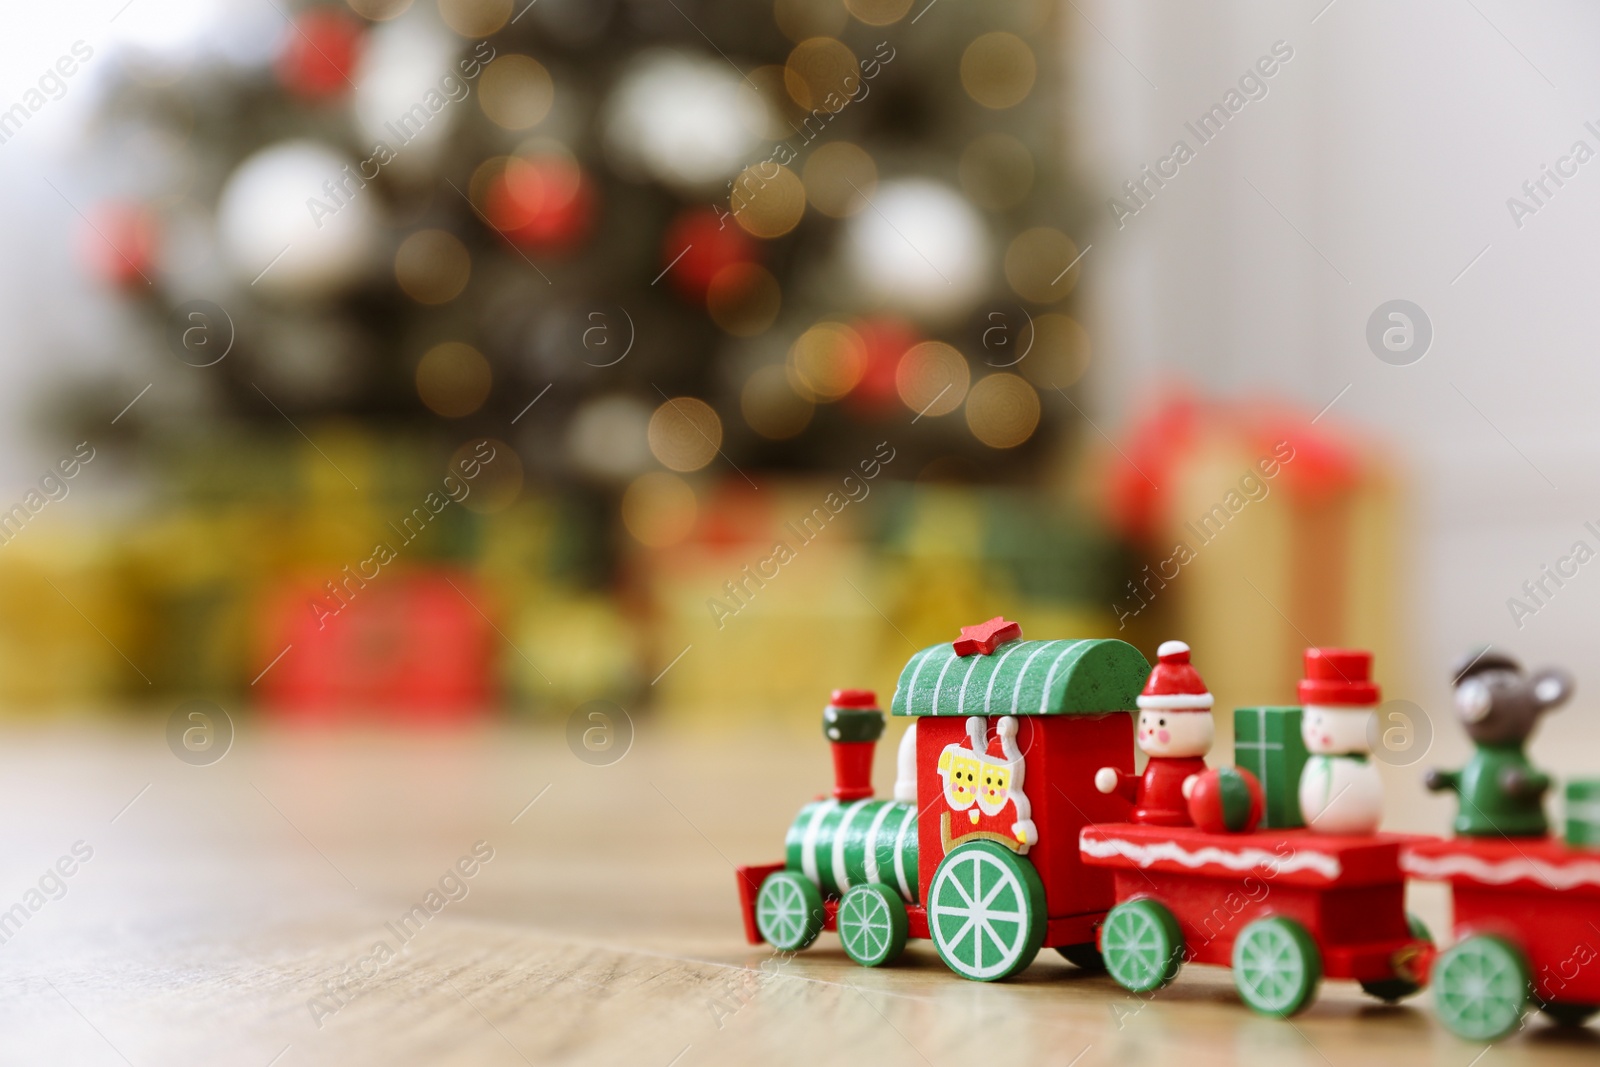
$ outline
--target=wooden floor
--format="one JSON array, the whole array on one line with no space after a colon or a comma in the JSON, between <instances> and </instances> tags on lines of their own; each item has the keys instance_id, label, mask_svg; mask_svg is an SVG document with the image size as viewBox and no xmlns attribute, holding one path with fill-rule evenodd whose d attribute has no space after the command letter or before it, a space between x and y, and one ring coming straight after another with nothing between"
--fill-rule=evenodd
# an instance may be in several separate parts
<instances>
[{"instance_id":1,"label":"wooden floor","mask_svg":"<svg viewBox=\"0 0 1600 1067\"><path fill-rule=\"evenodd\" d=\"M1445 1065L1600 1062L1600 1029L1563 1034L1531 1019L1527 1032L1489 1051L1451 1038L1433 1019L1427 994L1400 1008L1383 1008L1343 982L1327 984L1317 1005L1290 1024L1256 1017L1239 1005L1223 972L1197 966L1146 1003L1049 955L1015 981L985 986L954 979L922 943L892 970L867 971L848 963L831 935L787 963L742 943L731 864L780 859L782 835L794 810L830 780L820 738L665 738L643 723L630 753L610 767L580 763L561 733L506 729L403 735L245 730L219 763L191 767L173 757L158 726L89 727L9 728L0 739L0 1062L23 1064L484 1064L611 1063L645 1065L860 1062L963 1067L1032 1063L1099 1064ZM1417 900L1430 924L1443 928L1442 897ZM465 856L472 878L447 876Z\"/></svg>"}]
</instances>

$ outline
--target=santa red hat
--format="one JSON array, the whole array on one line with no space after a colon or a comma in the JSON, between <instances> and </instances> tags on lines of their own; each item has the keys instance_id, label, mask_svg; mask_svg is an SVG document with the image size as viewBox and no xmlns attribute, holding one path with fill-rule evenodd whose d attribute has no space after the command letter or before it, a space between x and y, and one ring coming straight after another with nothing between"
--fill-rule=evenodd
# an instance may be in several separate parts
<instances>
[{"instance_id":1,"label":"santa red hat","mask_svg":"<svg viewBox=\"0 0 1600 1067\"><path fill-rule=\"evenodd\" d=\"M1371 679L1372 654L1365 650L1334 648L1307 648L1304 653L1305 677L1298 683L1298 698L1303 705L1366 707L1377 704L1379 699L1379 688Z\"/></svg>"},{"instance_id":2,"label":"santa red hat","mask_svg":"<svg viewBox=\"0 0 1600 1067\"><path fill-rule=\"evenodd\" d=\"M1190 661L1190 648L1185 642L1173 640L1162 643L1158 649L1158 659L1137 702L1139 709L1199 712L1210 711L1215 700Z\"/></svg>"}]
</instances>

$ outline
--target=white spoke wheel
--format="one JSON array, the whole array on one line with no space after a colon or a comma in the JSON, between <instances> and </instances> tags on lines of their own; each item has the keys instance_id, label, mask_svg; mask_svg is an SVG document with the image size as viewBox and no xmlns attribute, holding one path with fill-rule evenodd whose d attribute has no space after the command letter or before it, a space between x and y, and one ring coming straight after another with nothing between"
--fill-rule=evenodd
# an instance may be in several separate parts
<instances>
[{"instance_id":1,"label":"white spoke wheel","mask_svg":"<svg viewBox=\"0 0 1600 1067\"><path fill-rule=\"evenodd\" d=\"M1182 962L1184 944L1179 924L1168 908L1153 899L1136 899L1117 906L1108 914L1100 932L1101 955L1112 978L1125 988L1136 993L1150 992L1163 987L1176 977Z\"/></svg>"},{"instance_id":2,"label":"white spoke wheel","mask_svg":"<svg viewBox=\"0 0 1600 1067\"><path fill-rule=\"evenodd\" d=\"M820 890L813 882L797 872L785 870L772 873L763 882L756 899L757 928L765 940L780 950L795 951L811 945L823 929L825 916Z\"/></svg>"},{"instance_id":3,"label":"white spoke wheel","mask_svg":"<svg viewBox=\"0 0 1600 1067\"><path fill-rule=\"evenodd\" d=\"M841 899L837 914L837 928L845 953L861 966L874 967L893 962L904 950L908 936L908 917L904 903L894 890L882 883L865 883L852 886Z\"/></svg>"},{"instance_id":4,"label":"white spoke wheel","mask_svg":"<svg viewBox=\"0 0 1600 1067\"><path fill-rule=\"evenodd\" d=\"M1444 1025L1459 1036L1472 1041L1494 1041L1514 1031L1521 1023L1528 1006L1529 970L1523 954L1508 941L1495 936L1472 936L1458 943L1440 956L1433 970L1432 980L1436 1009Z\"/></svg>"},{"instance_id":5,"label":"white spoke wheel","mask_svg":"<svg viewBox=\"0 0 1600 1067\"><path fill-rule=\"evenodd\" d=\"M1264 1014L1282 1017L1293 1015L1307 1006L1314 997L1322 974L1322 960L1314 940L1301 924L1285 917L1268 917L1249 924L1235 941L1232 957L1235 984L1242 999L1253 1009Z\"/></svg>"},{"instance_id":6,"label":"white spoke wheel","mask_svg":"<svg viewBox=\"0 0 1600 1067\"><path fill-rule=\"evenodd\" d=\"M1003 980L1030 965L1043 943L1047 922L1044 888L1032 863L993 842L981 841L961 845L946 855L937 868L928 891L927 910L931 938L946 965L960 976L979 981Z\"/></svg>"}]
</instances>

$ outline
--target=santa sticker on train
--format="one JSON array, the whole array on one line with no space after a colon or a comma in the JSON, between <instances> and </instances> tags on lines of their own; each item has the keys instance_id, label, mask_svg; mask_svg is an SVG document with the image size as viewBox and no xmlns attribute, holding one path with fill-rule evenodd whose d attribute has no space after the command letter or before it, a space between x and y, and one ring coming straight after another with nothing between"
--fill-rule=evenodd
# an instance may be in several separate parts
<instances>
[{"instance_id":1,"label":"santa sticker on train","mask_svg":"<svg viewBox=\"0 0 1600 1067\"><path fill-rule=\"evenodd\" d=\"M956 845L971 840L991 840L1022 855L1039 839L1023 784L1025 766L1016 741L1018 720L1010 715L998 718L993 740L987 738L986 718L978 715L966 718L967 737L962 741L945 745L936 766L943 783L943 796L948 809L940 814L941 841L946 854Z\"/></svg>"}]
</instances>

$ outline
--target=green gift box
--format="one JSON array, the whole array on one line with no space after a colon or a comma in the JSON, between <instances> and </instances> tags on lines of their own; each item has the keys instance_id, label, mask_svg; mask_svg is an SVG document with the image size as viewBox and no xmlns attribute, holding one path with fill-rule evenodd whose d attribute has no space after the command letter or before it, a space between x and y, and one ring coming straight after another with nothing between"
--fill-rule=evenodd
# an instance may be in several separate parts
<instances>
[{"instance_id":1,"label":"green gift box","mask_svg":"<svg viewBox=\"0 0 1600 1067\"><path fill-rule=\"evenodd\" d=\"M1582 779L1568 782L1565 788L1565 838L1568 845L1577 848L1600 849L1600 779Z\"/></svg>"},{"instance_id":2,"label":"green gift box","mask_svg":"<svg viewBox=\"0 0 1600 1067\"><path fill-rule=\"evenodd\" d=\"M1268 828L1290 828L1303 826L1298 797L1300 776L1309 756L1301 735L1302 708L1298 707L1250 707L1234 709L1235 766L1251 771L1259 780L1263 788L1265 804L1262 826Z\"/></svg>"}]
</instances>

